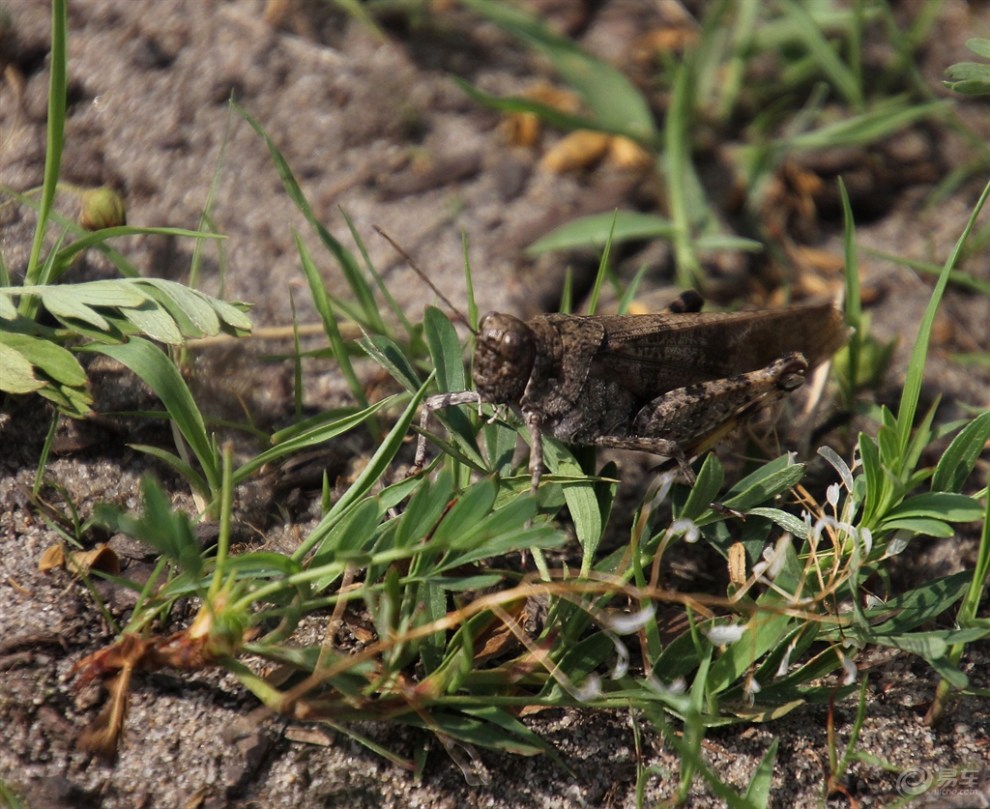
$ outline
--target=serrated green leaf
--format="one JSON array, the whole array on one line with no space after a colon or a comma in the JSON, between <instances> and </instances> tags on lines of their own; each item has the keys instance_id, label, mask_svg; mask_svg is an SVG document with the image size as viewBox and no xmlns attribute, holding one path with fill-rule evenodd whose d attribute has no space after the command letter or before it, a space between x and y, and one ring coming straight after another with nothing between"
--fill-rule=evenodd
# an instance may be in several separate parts
<instances>
[{"instance_id":1,"label":"serrated green leaf","mask_svg":"<svg viewBox=\"0 0 990 809\"><path fill-rule=\"evenodd\" d=\"M85 372L72 353L50 340L23 334L0 330L0 345L14 350L32 365L57 382L67 385L78 387L84 385L87 380ZM6 370L5 366L0 366L2 375ZM0 385L4 385L4 381L0 375Z\"/></svg>"},{"instance_id":2,"label":"serrated green leaf","mask_svg":"<svg viewBox=\"0 0 990 809\"><path fill-rule=\"evenodd\" d=\"M199 334L206 335L217 334L220 330L220 322L214 301L197 291L176 282L163 279L141 279L140 283L147 287L147 292L166 307L171 312L178 312L184 315L194 324ZM168 301L172 302L174 306L167 306Z\"/></svg>"},{"instance_id":3,"label":"serrated green leaf","mask_svg":"<svg viewBox=\"0 0 990 809\"><path fill-rule=\"evenodd\" d=\"M2 339L4 335L0 335L0 390L15 394L26 394L36 391L45 386L45 382L35 377L33 365L19 350L8 344Z\"/></svg>"},{"instance_id":4,"label":"serrated green leaf","mask_svg":"<svg viewBox=\"0 0 990 809\"><path fill-rule=\"evenodd\" d=\"M171 345L180 345L183 341L183 334L176 324L176 320L156 304L145 308L124 308L122 312L126 320L135 326L139 332L156 341Z\"/></svg>"}]
</instances>

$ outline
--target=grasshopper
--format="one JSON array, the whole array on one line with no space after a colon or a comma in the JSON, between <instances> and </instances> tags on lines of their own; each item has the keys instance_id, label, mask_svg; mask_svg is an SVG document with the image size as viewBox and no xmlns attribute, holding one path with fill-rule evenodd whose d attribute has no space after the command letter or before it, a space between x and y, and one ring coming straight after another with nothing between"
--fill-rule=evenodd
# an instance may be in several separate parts
<instances>
[{"instance_id":1,"label":"grasshopper","mask_svg":"<svg viewBox=\"0 0 990 809\"><path fill-rule=\"evenodd\" d=\"M526 322L509 314L490 312L480 320L473 362L475 390L440 394L426 399L415 462L422 469L426 453L426 428L430 413L449 406L486 403L507 406L521 415L530 432L530 472L532 489L537 489L543 470L542 436L546 433L568 444L644 451L674 459L690 478L689 460L707 450L746 418L802 386L809 370L829 358L848 338L842 313L830 303L799 304L785 309L723 313L700 313L701 297L687 292L660 314L588 316L544 313Z\"/></svg>"}]
</instances>

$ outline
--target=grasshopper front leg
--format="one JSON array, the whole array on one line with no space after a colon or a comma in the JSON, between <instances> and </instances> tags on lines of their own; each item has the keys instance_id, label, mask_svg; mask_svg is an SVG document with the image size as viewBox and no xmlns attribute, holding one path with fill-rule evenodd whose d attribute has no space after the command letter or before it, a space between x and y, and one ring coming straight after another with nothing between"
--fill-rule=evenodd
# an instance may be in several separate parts
<instances>
[{"instance_id":1,"label":"grasshopper front leg","mask_svg":"<svg viewBox=\"0 0 990 809\"><path fill-rule=\"evenodd\" d=\"M429 418L432 412L449 407L467 404L481 405L484 401L478 392L471 390L433 395L426 399L423 406L419 425L420 429L414 459L414 470L419 473L425 465L427 446L427 429Z\"/></svg>"},{"instance_id":2,"label":"grasshopper front leg","mask_svg":"<svg viewBox=\"0 0 990 809\"><path fill-rule=\"evenodd\" d=\"M801 353L790 353L759 370L732 377L708 381L669 391L648 403L637 413L628 436L600 436L593 441L596 446L644 451L671 458L693 479L688 460L709 449L752 414L785 396L803 384L809 365Z\"/></svg>"}]
</instances>

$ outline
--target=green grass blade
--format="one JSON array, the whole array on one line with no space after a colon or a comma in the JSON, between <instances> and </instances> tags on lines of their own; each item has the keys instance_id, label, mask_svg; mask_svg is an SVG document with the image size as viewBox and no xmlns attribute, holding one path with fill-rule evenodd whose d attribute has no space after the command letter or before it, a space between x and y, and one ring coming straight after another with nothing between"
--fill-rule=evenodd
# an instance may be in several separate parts
<instances>
[{"instance_id":1,"label":"green grass blade","mask_svg":"<svg viewBox=\"0 0 990 809\"><path fill-rule=\"evenodd\" d=\"M285 192L304 216L320 240L336 259L340 266L350 287L358 298L361 310L368 318L367 325L373 331L386 334L386 328L381 318L376 304L354 258L317 218L296 179L288 163L274 142L259 122L237 103L231 102L236 110L265 142L277 172L282 181Z\"/></svg>"},{"instance_id":2,"label":"green grass blade","mask_svg":"<svg viewBox=\"0 0 990 809\"><path fill-rule=\"evenodd\" d=\"M57 188L63 144L67 97L67 0L52 0L52 34L49 64L50 78L48 97L47 138L44 176L37 223L25 275L25 284L45 284L48 280L43 271L51 266L48 262L39 267L41 253ZM22 300L20 313L32 320L37 311L37 302Z\"/></svg>"},{"instance_id":3,"label":"green grass blade","mask_svg":"<svg viewBox=\"0 0 990 809\"><path fill-rule=\"evenodd\" d=\"M827 76L838 91L853 107L862 107L863 103L862 89L857 82L855 74L843 63L820 27L802 5L792 0L781 0L780 5L789 17L794 29L822 72Z\"/></svg>"},{"instance_id":4,"label":"green grass blade","mask_svg":"<svg viewBox=\"0 0 990 809\"><path fill-rule=\"evenodd\" d=\"M576 218L550 232L527 247L526 252L532 256L557 250L566 250L584 247L604 248L611 234L612 243L619 244L629 240L671 239L676 229L669 219L658 215L628 211L618 211Z\"/></svg>"},{"instance_id":5,"label":"green grass blade","mask_svg":"<svg viewBox=\"0 0 990 809\"><path fill-rule=\"evenodd\" d=\"M136 337L121 345L91 345L82 349L103 354L122 363L143 380L162 401L179 430L199 462L208 481L211 492L218 492L220 483L220 463L212 441L206 429L205 422L186 383L170 359L157 347L143 339Z\"/></svg>"},{"instance_id":6,"label":"green grass blade","mask_svg":"<svg viewBox=\"0 0 990 809\"><path fill-rule=\"evenodd\" d=\"M302 560L314 546L320 543L331 527L342 517L345 512L361 498L378 482L389 466L405 440L428 386L432 381L432 375L411 399L402 415L390 431L358 477L332 507L313 531L292 554L293 559Z\"/></svg>"},{"instance_id":7,"label":"green grass blade","mask_svg":"<svg viewBox=\"0 0 990 809\"><path fill-rule=\"evenodd\" d=\"M567 82L579 92L601 126L611 130L623 132L634 138L653 141L657 134L648 105L636 87L617 69L585 53L572 42L553 33L536 18L513 6L488 0L464 0L465 4L522 40L544 55Z\"/></svg>"},{"instance_id":8,"label":"green grass blade","mask_svg":"<svg viewBox=\"0 0 990 809\"><path fill-rule=\"evenodd\" d=\"M304 243L298 233L293 234L303 271L308 282L314 304L318 312L331 349L352 394L361 407L367 407L368 403L361 383L354 369L337 323L337 318L331 301L318 270L312 260Z\"/></svg>"},{"instance_id":9,"label":"green grass blade","mask_svg":"<svg viewBox=\"0 0 990 809\"><path fill-rule=\"evenodd\" d=\"M930 339L935 318L949 278L949 274L959 261L968 237L975 227L977 219L990 195L990 183L984 189L974 208L964 229L946 262L933 291L919 328L909 363L898 411L897 425L899 445L903 454L907 452L919 399Z\"/></svg>"}]
</instances>

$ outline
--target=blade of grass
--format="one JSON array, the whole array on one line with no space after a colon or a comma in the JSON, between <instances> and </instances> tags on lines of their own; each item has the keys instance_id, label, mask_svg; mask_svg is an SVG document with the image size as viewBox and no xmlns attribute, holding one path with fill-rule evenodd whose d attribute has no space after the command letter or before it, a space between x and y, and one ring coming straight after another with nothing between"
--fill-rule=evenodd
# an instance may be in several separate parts
<instances>
[{"instance_id":1,"label":"blade of grass","mask_svg":"<svg viewBox=\"0 0 990 809\"><path fill-rule=\"evenodd\" d=\"M314 304L320 317L332 351L336 360L352 394L361 407L367 407L368 403L361 383L354 369L340 331L331 301L318 270L313 262L305 245L298 233L293 232L293 236L300 259L302 268L308 282ZM377 435L377 426L373 421L370 425L373 435Z\"/></svg>"},{"instance_id":2,"label":"blade of grass","mask_svg":"<svg viewBox=\"0 0 990 809\"><path fill-rule=\"evenodd\" d=\"M291 555L293 559L302 560L312 548L321 542L336 522L342 517L346 510L364 496L386 471L404 441L428 387L433 381L432 374L411 399L402 415L390 431L356 480L328 511L319 524Z\"/></svg>"},{"instance_id":3,"label":"blade of grass","mask_svg":"<svg viewBox=\"0 0 990 809\"><path fill-rule=\"evenodd\" d=\"M909 362L898 410L897 427L898 443L903 455L907 452L918 404L931 334L936 315L949 279L949 275L958 262L966 242L973 229L990 193L990 183L988 183L979 198L963 231L946 262L936 284L921 322Z\"/></svg>"},{"instance_id":4,"label":"blade of grass","mask_svg":"<svg viewBox=\"0 0 990 809\"><path fill-rule=\"evenodd\" d=\"M57 188L63 144L67 97L67 0L52 0L51 48L49 61L50 77L48 100L45 170L37 223L25 275L25 284L45 284L49 280L41 270L51 265L46 264L39 268L39 263L50 212ZM32 320L38 311L37 300L21 300L19 312Z\"/></svg>"},{"instance_id":5,"label":"blade of grass","mask_svg":"<svg viewBox=\"0 0 990 809\"><path fill-rule=\"evenodd\" d=\"M90 345L81 349L103 354L123 364L143 380L162 401L174 423L193 452L203 470L212 493L219 491L221 478L219 460L213 443L207 431L204 419L183 378L169 358L157 347L142 338L132 337L127 343L115 345Z\"/></svg>"},{"instance_id":6,"label":"blade of grass","mask_svg":"<svg viewBox=\"0 0 990 809\"><path fill-rule=\"evenodd\" d=\"M368 325L370 329L379 333L387 333L376 304L354 258L317 218L296 179L288 163L274 142L258 121L236 102L231 102L234 108L265 142L277 171L283 183L284 190L306 219L320 240L337 260L351 289L358 298L361 310L368 319Z\"/></svg>"}]
</instances>

